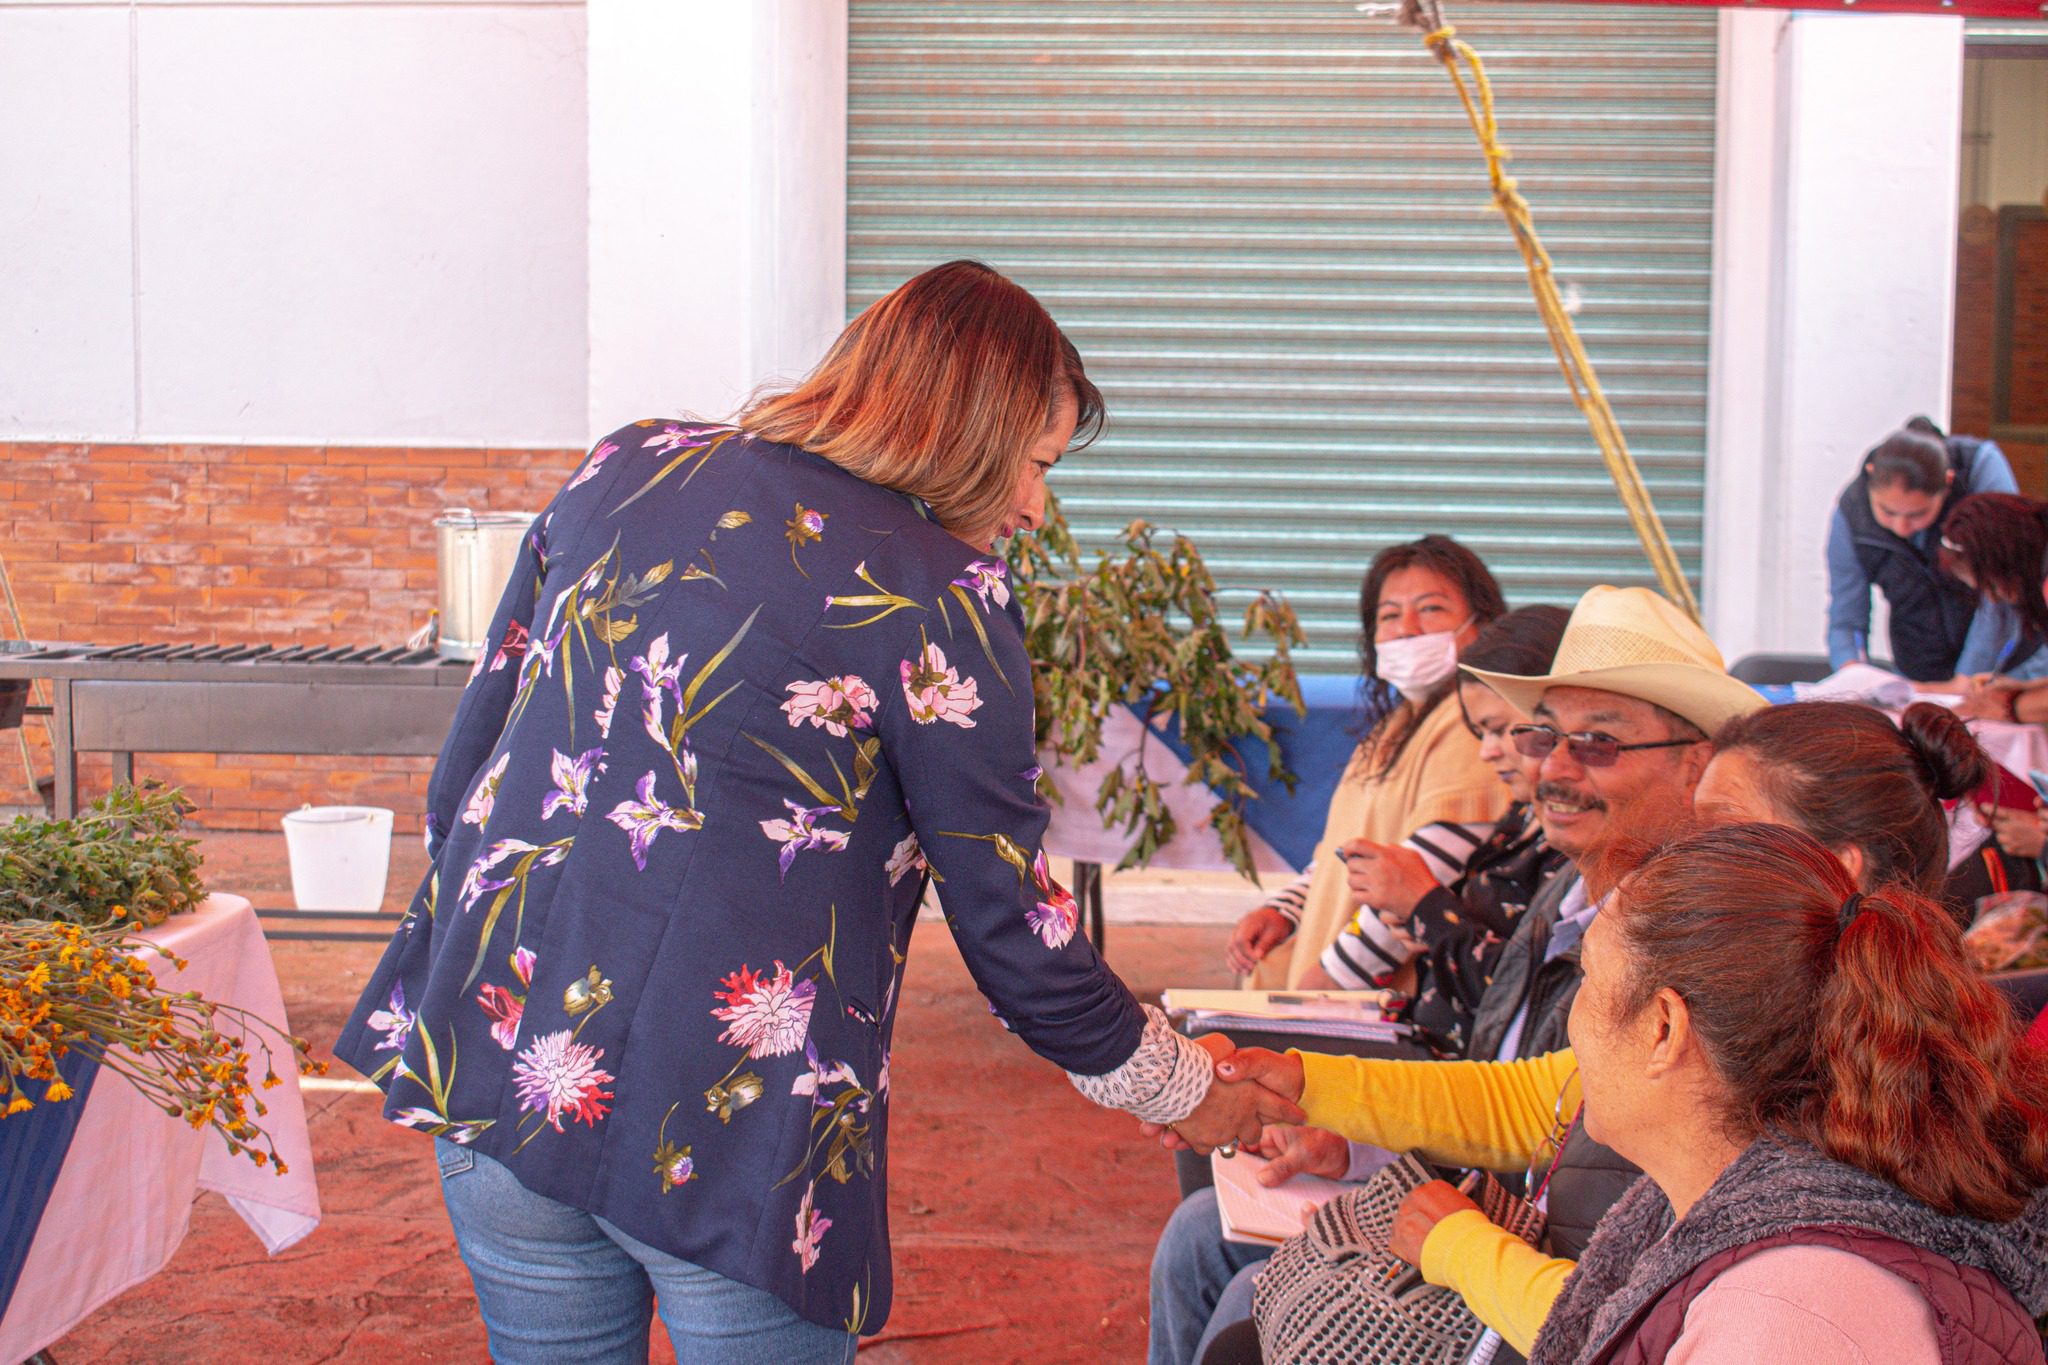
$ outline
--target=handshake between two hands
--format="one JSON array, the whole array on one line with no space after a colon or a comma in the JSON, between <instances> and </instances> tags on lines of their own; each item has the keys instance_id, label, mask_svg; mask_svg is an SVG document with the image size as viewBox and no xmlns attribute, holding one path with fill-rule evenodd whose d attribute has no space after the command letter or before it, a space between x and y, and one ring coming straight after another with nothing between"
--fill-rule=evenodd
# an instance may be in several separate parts
<instances>
[{"instance_id":1,"label":"handshake between two hands","mask_svg":"<svg viewBox=\"0 0 2048 1365\"><path fill-rule=\"evenodd\" d=\"M1208 1092L1192 1114L1170 1125L1141 1122L1140 1132L1157 1138L1169 1149L1190 1149L1203 1155L1220 1148L1228 1154L1242 1148L1259 1150L1263 1134L1269 1125L1299 1125L1305 1117L1298 1104L1305 1083L1300 1057L1259 1048L1236 1049L1229 1039L1215 1032L1195 1039L1211 1056L1216 1071Z\"/></svg>"},{"instance_id":2,"label":"handshake between two hands","mask_svg":"<svg viewBox=\"0 0 2048 1365\"><path fill-rule=\"evenodd\" d=\"M1210 1033L1196 1039L1212 1056L1216 1075L1207 1096L1191 1115L1172 1125L1140 1122L1140 1131L1170 1149L1190 1149L1203 1154L1220 1149L1228 1153L1240 1148L1267 1157L1270 1163L1255 1177L1261 1185L1274 1186L1300 1173L1343 1179L1351 1166L1349 1144L1337 1133L1302 1125L1305 1116L1297 1105L1305 1085L1300 1057L1259 1048L1238 1049L1222 1034ZM1421 1266L1423 1244L1438 1222L1456 1212L1479 1207L1464 1193L1444 1181L1432 1181L1410 1192L1397 1212L1388 1249L1411 1265Z\"/></svg>"}]
</instances>

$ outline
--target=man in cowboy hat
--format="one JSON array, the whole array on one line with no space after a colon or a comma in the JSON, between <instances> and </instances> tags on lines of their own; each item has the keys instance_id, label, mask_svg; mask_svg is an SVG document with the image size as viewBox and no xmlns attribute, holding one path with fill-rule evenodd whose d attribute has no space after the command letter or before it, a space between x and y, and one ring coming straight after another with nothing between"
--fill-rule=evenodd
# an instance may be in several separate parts
<instances>
[{"instance_id":1,"label":"man in cowboy hat","mask_svg":"<svg viewBox=\"0 0 2048 1365\"><path fill-rule=\"evenodd\" d=\"M1583 595L1567 624L1550 675L1526 677L1469 670L1470 675L1492 687L1532 721L1509 732L1520 752L1542 760L1534 806L1548 842L1572 861L1539 890L1502 954L1475 1018L1469 1052L1476 1059L1530 1056L1566 1046L1565 1023L1579 980L1577 944L1617 876L1611 859L1623 844L1659 843L1689 818L1693 791L1711 755L1710 738L1726 721L1765 705L1759 693L1727 675L1721 654L1700 627L1667 600L1648 589L1596 586Z\"/></svg>"}]
</instances>

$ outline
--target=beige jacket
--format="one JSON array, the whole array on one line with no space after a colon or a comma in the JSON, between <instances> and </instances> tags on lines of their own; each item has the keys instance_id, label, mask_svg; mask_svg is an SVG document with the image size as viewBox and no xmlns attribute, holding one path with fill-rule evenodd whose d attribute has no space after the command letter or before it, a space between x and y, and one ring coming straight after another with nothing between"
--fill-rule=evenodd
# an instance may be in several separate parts
<instances>
[{"instance_id":1,"label":"beige jacket","mask_svg":"<svg viewBox=\"0 0 2048 1365\"><path fill-rule=\"evenodd\" d=\"M1363 742L1332 797L1324 832L1310 863L1311 878L1298 931L1262 961L1251 982L1261 989L1293 988L1350 920L1356 909L1337 850L1356 838L1396 845L1422 826L1439 821L1470 823L1498 820L1510 802L1509 790L1479 758L1477 741L1464 724L1461 712L1454 699L1447 699L1426 716L1390 771L1374 778L1373 748L1390 727L1385 722Z\"/></svg>"}]
</instances>

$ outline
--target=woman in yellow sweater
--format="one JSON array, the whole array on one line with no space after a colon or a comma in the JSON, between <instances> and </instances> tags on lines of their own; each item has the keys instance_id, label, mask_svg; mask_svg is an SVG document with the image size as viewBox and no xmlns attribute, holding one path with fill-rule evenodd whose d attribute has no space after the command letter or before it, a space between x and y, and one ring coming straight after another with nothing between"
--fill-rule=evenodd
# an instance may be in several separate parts
<instances>
[{"instance_id":1,"label":"woman in yellow sweater","mask_svg":"<svg viewBox=\"0 0 2048 1365\"><path fill-rule=\"evenodd\" d=\"M1802 703L1761 710L1729 723L1716 738L1716 752L1695 793L1695 814L1708 826L1756 821L1796 827L1833 851L1862 888L1900 881L1937 897L1948 865L1947 818L1941 805L1982 783L1989 763L1953 711L1923 702L1908 709L1898 727L1870 708L1842 703ZM1219 1076L1256 1079L1299 1100L1309 1126L1396 1151L1417 1150L1441 1164L1528 1174L1530 1194L1541 1197L1580 1105L1576 1061L1570 1051L1507 1062L1401 1062L1246 1049L1218 1061ZM1526 1354L1575 1262L1538 1251L1487 1221L1472 1203L1442 1182L1418 1190L1400 1212L1393 1249L1420 1267L1428 1281L1458 1290L1480 1319ZM1311 1144L1272 1134L1283 1155L1267 1170L1273 1184L1298 1170L1341 1176L1342 1143L1320 1162Z\"/></svg>"}]
</instances>

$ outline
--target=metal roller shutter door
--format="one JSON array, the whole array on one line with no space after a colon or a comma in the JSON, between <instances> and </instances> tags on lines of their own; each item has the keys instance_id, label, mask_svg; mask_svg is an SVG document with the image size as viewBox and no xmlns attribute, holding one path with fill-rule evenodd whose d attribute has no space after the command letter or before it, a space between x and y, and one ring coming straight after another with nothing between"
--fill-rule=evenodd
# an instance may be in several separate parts
<instances>
[{"instance_id":1,"label":"metal roller shutter door","mask_svg":"<svg viewBox=\"0 0 2048 1365\"><path fill-rule=\"evenodd\" d=\"M1972 55L1981 55L1981 49L2039 50L2048 52L2048 20L2015 20L1968 18L1965 22L1965 42L1967 48L1980 50Z\"/></svg>"},{"instance_id":2,"label":"metal roller shutter door","mask_svg":"<svg viewBox=\"0 0 2048 1365\"><path fill-rule=\"evenodd\" d=\"M1305 668L1351 669L1358 578L1378 547L1434 530L1459 536L1493 564L1515 602L1569 601L1592 582L1653 582L1581 416L1570 404L1449 80L1412 34L1328 0L851 0L847 303L854 312L919 269L960 255L983 259L1032 288L1073 336L1112 406L1109 435L1057 473L1054 485L1084 541L1102 545L1138 516L1193 536L1226 586L1284 590L1311 632ZM1504 134L1565 288L1582 301L1577 320L1681 558L1697 584L1701 538L1717 25L1712 10L1457 4L1452 17L1493 74Z\"/></svg>"}]
</instances>

